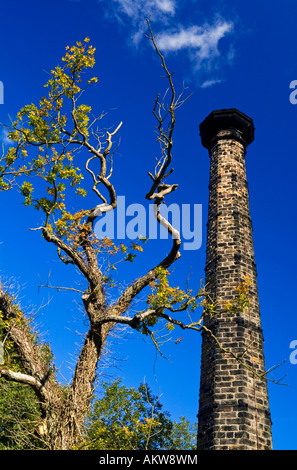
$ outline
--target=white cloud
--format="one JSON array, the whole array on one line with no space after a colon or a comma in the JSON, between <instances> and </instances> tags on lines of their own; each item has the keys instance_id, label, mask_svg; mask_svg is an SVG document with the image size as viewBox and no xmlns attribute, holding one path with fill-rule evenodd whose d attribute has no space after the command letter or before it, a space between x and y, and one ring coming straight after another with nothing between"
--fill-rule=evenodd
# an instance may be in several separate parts
<instances>
[{"instance_id":1,"label":"white cloud","mask_svg":"<svg viewBox=\"0 0 297 470\"><path fill-rule=\"evenodd\" d=\"M2 129L1 131L0 138L0 142L5 145L11 145L13 144L13 140L12 142L8 137L8 131L6 129Z\"/></svg>"},{"instance_id":2,"label":"white cloud","mask_svg":"<svg viewBox=\"0 0 297 470\"><path fill-rule=\"evenodd\" d=\"M200 86L202 88L207 88L222 82L222 80L218 79L209 79L211 80L207 80L203 82Z\"/></svg>"},{"instance_id":3,"label":"white cloud","mask_svg":"<svg viewBox=\"0 0 297 470\"><path fill-rule=\"evenodd\" d=\"M233 23L221 20L212 25L198 26L192 26L188 28L180 27L178 31L164 32L159 34L157 39L159 48L164 52L179 51L185 49L191 54L192 58L196 58L196 67L199 67L203 61L209 62L220 55L218 47L219 41L233 30Z\"/></svg>"},{"instance_id":4,"label":"white cloud","mask_svg":"<svg viewBox=\"0 0 297 470\"><path fill-rule=\"evenodd\" d=\"M220 41L227 36L231 35L234 30L234 23L217 16L215 22L202 25L183 26L180 22L182 7L187 8L176 0L109 0L108 5L108 14L129 30L130 35L129 40L135 47L138 47L148 31L146 20L149 16L159 49L165 54L175 52L181 52L186 54L196 78L199 73L199 81L204 88L215 85L221 80L211 80L209 75L220 76L219 69L231 63L234 56L234 51L230 43L222 51ZM201 76L206 73L205 78Z\"/></svg>"},{"instance_id":5,"label":"white cloud","mask_svg":"<svg viewBox=\"0 0 297 470\"><path fill-rule=\"evenodd\" d=\"M156 0L156 5L162 12L172 14L170 15L174 15L175 11L175 2L172 0Z\"/></svg>"},{"instance_id":6,"label":"white cloud","mask_svg":"<svg viewBox=\"0 0 297 470\"><path fill-rule=\"evenodd\" d=\"M165 14L174 15L176 6L175 0L113 0L114 6L118 8L119 13L123 13L131 19L136 22L143 20L144 17L152 15L154 12L156 15Z\"/></svg>"},{"instance_id":7,"label":"white cloud","mask_svg":"<svg viewBox=\"0 0 297 470\"><path fill-rule=\"evenodd\" d=\"M164 24L166 24L169 18L173 18L176 13L176 0L110 0L108 7L108 15L117 19L120 24L127 25L127 21L128 19L131 34L130 39L135 46L138 46L147 31L147 27L146 18L150 17L152 21ZM102 2L105 0L100 0L98 1Z\"/></svg>"}]
</instances>

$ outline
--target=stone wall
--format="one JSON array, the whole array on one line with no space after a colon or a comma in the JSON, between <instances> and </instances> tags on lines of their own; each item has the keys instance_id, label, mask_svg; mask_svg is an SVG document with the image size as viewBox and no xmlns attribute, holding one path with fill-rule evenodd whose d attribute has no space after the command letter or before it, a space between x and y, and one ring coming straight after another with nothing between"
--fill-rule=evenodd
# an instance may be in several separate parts
<instances>
[{"instance_id":1,"label":"stone wall","mask_svg":"<svg viewBox=\"0 0 297 470\"><path fill-rule=\"evenodd\" d=\"M218 312L211 318L207 318L204 323L215 335L223 348L241 357L240 362L229 353L223 352L221 348L208 333L203 333L198 424L198 450L264 449L272 449L271 424L266 377L259 378L265 371L262 333L257 285L257 278L253 242L252 224L250 214L248 188L245 165L246 142L243 138L244 129L228 128L228 118L222 130L216 130L207 144L209 148L210 160L209 204L205 277L206 288L217 305ZM247 275L251 283L248 294L250 305L248 309L231 316L223 310L227 300L234 300L238 287Z\"/></svg>"}]
</instances>

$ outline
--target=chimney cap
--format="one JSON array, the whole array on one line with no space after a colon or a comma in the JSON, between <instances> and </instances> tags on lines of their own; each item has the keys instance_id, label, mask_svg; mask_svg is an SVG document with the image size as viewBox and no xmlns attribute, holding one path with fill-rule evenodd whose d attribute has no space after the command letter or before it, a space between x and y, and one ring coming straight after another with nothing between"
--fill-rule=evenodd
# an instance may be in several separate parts
<instances>
[{"instance_id":1,"label":"chimney cap","mask_svg":"<svg viewBox=\"0 0 297 470\"><path fill-rule=\"evenodd\" d=\"M241 135L241 141L242 139L247 147L254 139L254 127L253 120L249 117L235 108L216 110L211 112L199 126L202 145L208 149L210 148L212 140L215 138L219 131L236 129Z\"/></svg>"}]
</instances>

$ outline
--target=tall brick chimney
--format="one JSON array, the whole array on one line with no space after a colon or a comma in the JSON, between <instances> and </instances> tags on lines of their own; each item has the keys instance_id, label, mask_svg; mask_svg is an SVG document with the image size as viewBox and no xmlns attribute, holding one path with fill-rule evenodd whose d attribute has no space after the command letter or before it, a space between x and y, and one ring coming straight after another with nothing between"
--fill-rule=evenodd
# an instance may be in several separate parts
<instances>
[{"instance_id":1,"label":"tall brick chimney","mask_svg":"<svg viewBox=\"0 0 297 470\"><path fill-rule=\"evenodd\" d=\"M245 163L246 148L254 139L254 127L252 119L236 109L224 109L212 112L200 125L200 133L203 146L209 150L210 160L210 175L205 278L206 289L216 302L219 311L211 318L206 318L204 323L215 335L224 349L241 356L241 363L230 354L223 351L208 333L203 334L202 345L201 372L198 421L198 450L267 450L272 449L271 425L266 378L259 377L265 370L263 343L258 295L256 270ZM250 308L231 316L224 311L225 302L235 298L236 289L247 275L251 282L249 290Z\"/></svg>"}]
</instances>

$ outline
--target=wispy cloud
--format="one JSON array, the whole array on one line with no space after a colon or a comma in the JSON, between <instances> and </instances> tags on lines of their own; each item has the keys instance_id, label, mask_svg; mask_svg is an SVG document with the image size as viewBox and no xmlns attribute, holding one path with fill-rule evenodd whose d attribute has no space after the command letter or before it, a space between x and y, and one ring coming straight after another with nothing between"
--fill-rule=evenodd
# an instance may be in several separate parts
<instances>
[{"instance_id":1,"label":"wispy cloud","mask_svg":"<svg viewBox=\"0 0 297 470\"><path fill-rule=\"evenodd\" d=\"M202 89L203 88L208 88L214 85L221 83L223 81L220 79L209 79L211 80L206 80L200 85Z\"/></svg>"},{"instance_id":2,"label":"wispy cloud","mask_svg":"<svg viewBox=\"0 0 297 470\"><path fill-rule=\"evenodd\" d=\"M114 6L117 7L120 12L125 14L134 20L140 20L145 15L150 15L153 13L175 15L176 5L175 0L117 0L113 0Z\"/></svg>"},{"instance_id":3,"label":"wispy cloud","mask_svg":"<svg viewBox=\"0 0 297 470\"><path fill-rule=\"evenodd\" d=\"M0 141L2 145L11 145L14 143L8 137L8 131L6 129L2 129L0 133Z\"/></svg>"},{"instance_id":4,"label":"wispy cloud","mask_svg":"<svg viewBox=\"0 0 297 470\"><path fill-rule=\"evenodd\" d=\"M155 21L161 24L167 24L168 19L173 18L176 13L176 0L110 0L108 7L108 12L109 16L112 16L117 19L119 23L126 25L128 19L130 30L130 41L136 46L138 46L143 38L147 28L146 18L151 17L155 19ZM98 0L102 2L106 0Z\"/></svg>"},{"instance_id":5,"label":"wispy cloud","mask_svg":"<svg viewBox=\"0 0 297 470\"><path fill-rule=\"evenodd\" d=\"M220 43L223 38L230 36L234 33L234 23L218 16L212 23L207 23L203 25L197 25L185 26L181 24L181 15L179 15L182 5L176 0L110 0L109 5L109 14L115 18L123 25L129 27L130 35L130 41L138 48L147 30L146 17L151 17L151 22L155 24L153 29L156 35L158 47L165 54L182 52L186 54L190 61L192 73L207 74L213 73L211 78L208 76L199 79L200 85L204 88L215 85L221 81L218 77L215 81L212 77L217 75L214 71L218 72L224 61L224 65L231 63L234 52L231 44L225 49L222 57L222 48Z\"/></svg>"},{"instance_id":6,"label":"wispy cloud","mask_svg":"<svg viewBox=\"0 0 297 470\"><path fill-rule=\"evenodd\" d=\"M165 52L170 51L177 51L186 50L194 61L195 69L201 66L202 62L205 62L209 65L215 59L220 56L220 54L218 46L221 39L233 31L233 23L221 20L211 25L209 24L202 26L192 26L188 28L180 27L177 31L163 32L158 35L158 45L161 50Z\"/></svg>"},{"instance_id":7,"label":"wispy cloud","mask_svg":"<svg viewBox=\"0 0 297 470\"><path fill-rule=\"evenodd\" d=\"M109 4L109 13L114 16L121 22L127 22L127 17L135 29L143 29L143 26L146 25L146 17L152 17L157 18L157 22L166 23L166 18L174 17L176 10L176 4L175 0L111 0ZM102 2L103 0L98 0Z\"/></svg>"}]
</instances>

